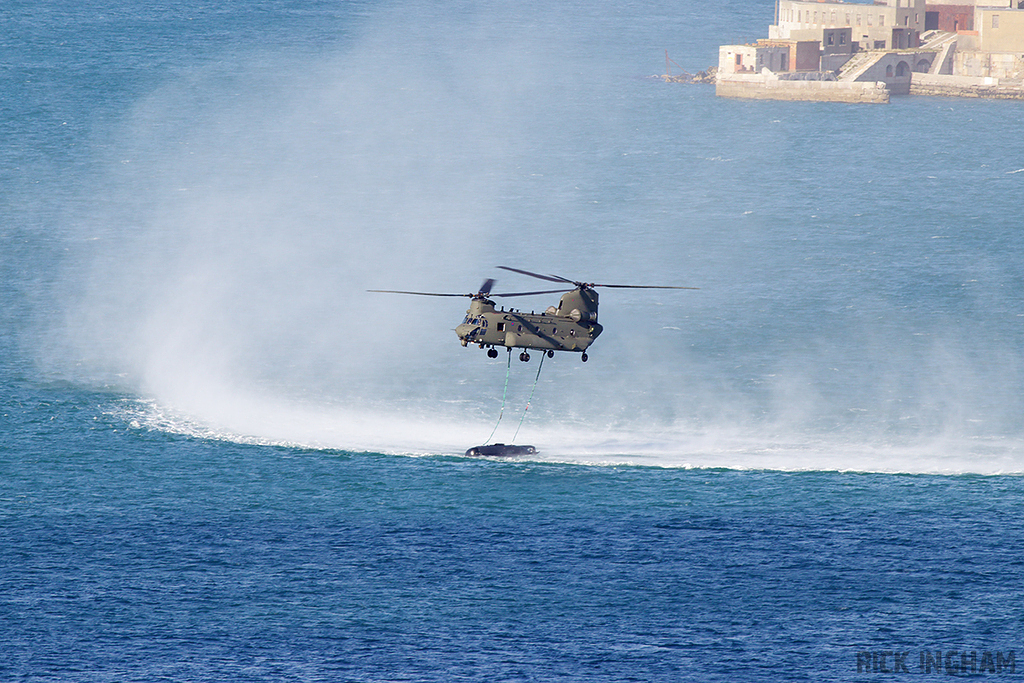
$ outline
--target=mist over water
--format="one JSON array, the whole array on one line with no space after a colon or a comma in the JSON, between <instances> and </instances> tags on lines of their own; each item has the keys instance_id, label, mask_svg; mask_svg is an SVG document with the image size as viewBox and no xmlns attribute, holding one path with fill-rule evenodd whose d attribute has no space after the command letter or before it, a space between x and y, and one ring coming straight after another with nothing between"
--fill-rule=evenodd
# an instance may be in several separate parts
<instances>
[{"instance_id":1,"label":"mist over water","mask_svg":"<svg viewBox=\"0 0 1024 683\"><path fill-rule=\"evenodd\" d=\"M715 63L718 43L739 40L771 21L771 8L736 8L733 33L709 35L699 30L700 7L629 6L630 23L610 7L465 5L458 11L403 3L367 8L348 38L314 55L249 44L179 68L143 93L90 147L92 176L75 178L79 190L62 204L69 251L54 291L57 313L46 313L42 367L84 383L114 386L139 398L114 409L133 425L221 438L383 452L457 453L486 439L499 413L507 363L459 345L452 329L463 317L465 300L368 294L372 288L469 293L494 276L498 291L523 291L539 283L494 268L506 265L596 282L698 286L698 292L602 291L601 322L606 328L585 365L569 353L547 360L517 442L538 444L542 458L582 462L754 468L977 472L1023 472L1021 343L1023 250L1018 207L1024 152L1017 104L966 100L898 99L885 108L715 99L711 87L670 85L646 77L662 71L664 50L693 71ZM494 440L510 441L530 392L540 354L528 366L512 360L505 414ZM558 297L513 300L514 307L542 310Z\"/></svg>"}]
</instances>

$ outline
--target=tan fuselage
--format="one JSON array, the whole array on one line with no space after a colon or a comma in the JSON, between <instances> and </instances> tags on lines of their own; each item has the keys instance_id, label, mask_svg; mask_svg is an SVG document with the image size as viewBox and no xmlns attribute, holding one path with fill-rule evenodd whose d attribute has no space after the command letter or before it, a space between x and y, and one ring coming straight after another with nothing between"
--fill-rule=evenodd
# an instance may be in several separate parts
<instances>
[{"instance_id":1,"label":"tan fuselage","mask_svg":"<svg viewBox=\"0 0 1024 683\"><path fill-rule=\"evenodd\" d=\"M592 297L580 298L577 290L564 295L558 308L551 307L544 313L526 313L515 310L496 310L493 302L487 299L473 299L464 321L455 329L464 347L474 343L481 347L496 346L583 352L601 334L603 327L596 322L597 296L591 291Z\"/></svg>"}]
</instances>

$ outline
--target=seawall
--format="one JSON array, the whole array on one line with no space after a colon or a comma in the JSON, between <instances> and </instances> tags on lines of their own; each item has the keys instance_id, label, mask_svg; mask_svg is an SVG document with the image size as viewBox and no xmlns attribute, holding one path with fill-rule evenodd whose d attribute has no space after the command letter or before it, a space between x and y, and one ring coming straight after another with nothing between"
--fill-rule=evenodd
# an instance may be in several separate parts
<instances>
[{"instance_id":1,"label":"seawall","mask_svg":"<svg viewBox=\"0 0 1024 683\"><path fill-rule=\"evenodd\" d=\"M1000 79L979 77L931 74L923 73L913 73L911 78L910 95L989 98L1002 99L1024 99L1024 88L1019 84L1000 84Z\"/></svg>"},{"instance_id":2,"label":"seawall","mask_svg":"<svg viewBox=\"0 0 1024 683\"><path fill-rule=\"evenodd\" d=\"M720 71L716 84L716 95L724 97L801 101L815 101L876 104L885 104L889 102L889 91L881 82L815 81L782 80L762 74L732 74L723 77Z\"/></svg>"}]
</instances>

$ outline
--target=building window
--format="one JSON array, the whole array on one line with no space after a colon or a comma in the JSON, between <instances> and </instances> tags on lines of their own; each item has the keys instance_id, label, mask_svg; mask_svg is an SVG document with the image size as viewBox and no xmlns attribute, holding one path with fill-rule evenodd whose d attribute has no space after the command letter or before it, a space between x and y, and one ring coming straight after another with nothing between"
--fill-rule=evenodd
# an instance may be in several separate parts
<instances>
[{"instance_id":1,"label":"building window","mask_svg":"<svg viewBox=\"0 0 1024 683\"><path fill-rule=\"evenodd\" d=\"M856 19L856 24L857 26L861 26L862 23L861 16L860 14L857 14Z\"/></svg>"},{"instance_id":2,"label":"building window","mask_svg":"<svg viewBox=\"0 0 1024 683\"><path fill-rule=\"evenodd\" d=\"M879 15L879 22L878 24L880 27L885 26L884 15Z\"/></svg>"},{"instance_id":3,"label":"building window","mask_svg":"<svg viewBox=\"0 0 1024 683\"><path fill-rule=\"evenodd\" d=\"M839 44L841 45L845 45L846 43L846 39L845 34L841 33L839 36Z\"/></svg>"},{"instance_id":4,"label":"building window","mask_svg":"<svg viewBox=\"0 0 1024 683\"><path fill-rule=\"evenodd\" d=\"M736 66L742 66L742 55L737 53L735 57L735 62Z\"/></svg>"},{"instance_id":5,"label":"building window","mask_svg":"<svg viewBox=\"0 0 1024 683\"><path fill-rule=\"evenodd\" d=\"M867 26L872 26L873 22L872 17L872 15L868 14L867 17Z\"/></svg>"},{"instance_id":6,"label":"building window","mask_svg":"<svg viewBox=\"0 0 1024 683\"><path fill-rule=\"evenodd\" d=\"M904 24L905 26L909 26L909 14L904 17Z\"/></svg>"},{"instance_id":7,"label":"building window","mask_svg":"<svg viewBox=\"0 0 1024 683\"><path fill-rule=\"evenodd\" d=\"M999 15L992 15L992 28L999 28Z\"/></svg>"},{"instance_id":8,"label":"building window","mask_svg":"<svg viewBox=\"0 0 1024 683\"><path fill-rule=\"evenodd\" d=\"M827 34L827 45L834 45L834 34L830 32L830 33Z\"/></svg>"},{"instance_id":9,"label":"building window","mask_svg":"<svg viewBox=\"0 0 1024 683\"><path fill-rule=\"evenodd\" d=\"M847 26L851 26L851 17L850 13L846 13L845 17L846 21L845 22Z\"/></svg>"}]
</instances>

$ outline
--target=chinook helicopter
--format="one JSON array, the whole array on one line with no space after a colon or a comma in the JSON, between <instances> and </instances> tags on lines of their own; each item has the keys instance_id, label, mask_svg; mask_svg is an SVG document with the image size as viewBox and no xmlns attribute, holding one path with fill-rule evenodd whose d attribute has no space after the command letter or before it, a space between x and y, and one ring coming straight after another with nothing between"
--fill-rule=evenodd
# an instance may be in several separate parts
<instances>
[{"instance_id":1,"label":"chinook helicopter","mask_svg":"<svg viewBox=\"0 0 1024 683\"><path fill-rule=\"evenodd\" d=\"M587 350L604 329L598 322L598 294L595 287L630 289L699 289L695 287L603 284L579 282L555 275L543 275L515 268L498 266L502 269L562 285L561 289L496 294L491 292L496 280L486 279L476 294L453 294L387 290L367 290L372 292L445 297L469 297L471 301L465 319L454 329L464 347L473 344L486 349L490 359L499 355L495 347L522 348L519 358L524 362L530 361L529 349L536 349L553 358L555 351L580 352L583 363L588 360ZM562 293L558 306L550 306L542 313L524 313L514 309L497 309L491 299L538 295Z\"/></svg>"}]
</instances>

